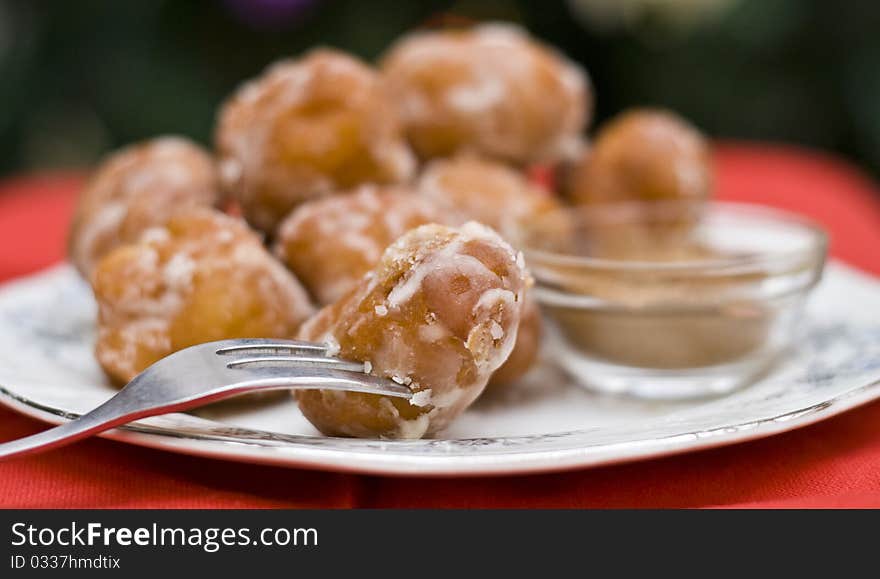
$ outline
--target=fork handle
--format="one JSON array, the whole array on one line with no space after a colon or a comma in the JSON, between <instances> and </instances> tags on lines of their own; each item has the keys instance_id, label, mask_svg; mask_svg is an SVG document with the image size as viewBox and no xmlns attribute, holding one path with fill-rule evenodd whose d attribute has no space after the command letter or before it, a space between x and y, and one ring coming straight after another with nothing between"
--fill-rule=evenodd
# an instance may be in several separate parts
<instances>
[{"instance_id":1,"label":"fork handle","mask_svg":"<svg viewBox=\"0 0 880 579\"><path fill-rule=\"evenodd\" d=\"M0 462L6 460L57 448L143 418L181 411L233 396L251 390L246 383L241 385L232 385L225 390L219 390L199 397L152 404L142 401L138 404L132 405L132 399L138 395L128 390L128 386L94 409L70 421L30 436L0 444Z\"/></svg>"},{"instance_id":2,"label":"fork handle","mask_svg":"<svg viewBox=\"0 0 880 579\"><path fill-rule=\"evenodd\" d=\"M18 457L40 451L53 449L76 441L113 427L103 424L95 425L74 420L30 436L0 444L0 461Z\"/></svg>"},{"instance_id":3,"label":"fork handle","mask_svg":"<svg viewBox=\"0 0 880 579\"><path fill-rule=\"evenodd\" d=\"M136 413L130 413L120 412L116 407L115 396L103 404L78 418L30 436L4 443L0 443L0 461L55 448L77 441L143 417L156 414L158 412Z\"/></svg>"}]
</instances>

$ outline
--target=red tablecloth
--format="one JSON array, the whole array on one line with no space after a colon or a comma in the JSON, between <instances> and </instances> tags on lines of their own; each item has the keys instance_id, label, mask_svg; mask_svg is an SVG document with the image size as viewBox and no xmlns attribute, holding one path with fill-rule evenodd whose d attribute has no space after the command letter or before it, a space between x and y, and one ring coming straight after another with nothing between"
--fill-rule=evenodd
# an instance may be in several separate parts
<instances>
[{"instance_id":1,"label":"red tablecloth","mask_svg":"<svg viewBox=\"0 0 880 579\"><path fill-rule=\"evenodd\" d=\"M874 403L821 423L768 439L652 461L559 474L520 477L442 480L356 476L238 464L171 454L98 439L86 441L63 450L0 465L0 507L96 508L189 507L199 508L290 507L682 507L721 506L824 507L880 507L880 403ZM850 165L818 153L786 147L727 144L716 147L719 197L758 202L798 211L824 223L832 233L832 254L867 271L880 275L880 189ZM67 224L81 176L56 175L17 178L0 183L0 281L31 272L62 259ZM0 441L28 435L44 427L38 422L0 408Z\"/></svg>"}]
</instances>

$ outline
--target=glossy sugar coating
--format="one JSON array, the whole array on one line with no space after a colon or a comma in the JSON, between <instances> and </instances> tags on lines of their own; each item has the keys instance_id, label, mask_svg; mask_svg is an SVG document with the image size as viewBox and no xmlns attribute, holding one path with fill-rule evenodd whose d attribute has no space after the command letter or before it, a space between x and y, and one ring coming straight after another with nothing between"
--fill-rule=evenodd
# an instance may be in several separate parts
<instances>
[{"instance_id":1,"label":"glossy sugar coating","mask_svg":"<svg viewBox=\"0 0 880 579\"><path fill-rule=\"evenodd\" d=\"M444 204L468 218L486 224L507 236L521 222L535 216L561 208L559 202L550 194L539 189L530 183L522 173L502 163L472 155L466 154L449 159L439 159L431 162L426 168L418 182L419 192L440 204Z\"/></svg>"},{"instance_id":2,"label":"glossy sugar coating","mask_svg":"<svg viewBox=\"0 0 880 579\"><path fill-rule=\"evenodd\" d=\"M592 97L586 73L559 53L529 37L525 31L511 25L487 24L464 30L422 32L408 35L393 46L383 60L382 69L395 95L410 142L422 158L445 156L462 151L474 151L519 163L554 160L572 155L580 145L579 134L588 123L592 106Z\"/></svg>"},{"instance_id":3,"label":"glossy sugar coating","mask_svg":"<svg viewBox=\"0 0 880 579\"><path fill-rule=\"evenodd\" d=\"M335 302L356 285L380 260L385 249L408 230L427 223L448 223L451 217L436 204L406 187L365 185L353 192L307 202L293 211L278 229L275 252L298 277L320 304L329 304Z\"/></svg>"},{"instance_id":4,"label":"glossy sugar coating","mask_svg":"<svg viewBox=\"0 0 880 579\"><path fill-rule=\"evenodd\" d=\"M98 168L79 197L69 237L69 255L72 262L84 277L89 278L99 259L121 244L135 241L142 232L151 227L161 225L175 212L198 206L209 207L217 203L219 187L212 157L198 145L179 137L161 137L125 148L109 156Z\"/></svg>"},{"instance_id":5,"label":"glossy sugar coating","mask_svg":"<svg viewBox=\"0 0 880 579\"><path fill-rule=\"evenodd\" d=\"M440 431L479 396L492 373L507 359L514 345L520 321L525 287L525 274L522 258L487 226L469 222L458 229L432 224L411 230L387 249L378 266L341 300L323 310L304 325L299 335L301 339L328 343L340 357L364 362L371 373L408 385L415 393L411 400L333 391L302 391L297 394L301 410L314 425L327 435L397 438L418 438Z\"/></svg>"},{"instance_id":6,"label":"glossy sugar coating","mask_svg":"<svg viewBox=\"0 0 880 579\"><path fill-rule=\"evenodd\" d=\"M94 275L94 289L99 308L97 360L114 382L124 384L155 361L182 348L209 341L244 337L293 338L300 325L314 312L306 292L295 278L265 250L258 236L247 228L244 222L213 210L199 209L172 217L165 226L147 230L137 243L121 246L100 261Z\"/></svg>"},{"instance_id":7,"label":"glossy sugar coating","mask_svg":"<svg viewBox=\"0 0 880 579\"><path fill-rule=\"evenodd\" d=\"M413 155L404 140L392 101L377 73L359 60L334 50L318 49L299 59L280 62L272 66L261 76L243 85L221 108L216 136L223 186L240 203L245 216L252 225L271 235L279 222L297 205L307 200L364 183L396 183L410 178L415 166Z\"/></svg>"},{"instance_id":8,"label":"glossy sugar coating","mask_svg":"<svg viewBox=\"0 0 880 579\"><path fill-rule=\"evenodd\" d=\"M573 170L568 192L573 201L580 203L596 203L642 201L701 201L707 199L712 190L712 172L709 148L704 138L698 130L683 119L671 112L648 109L636 109L624 113L608 122L600 131L590 150L585 153Z\"/></svg>"}]
</instances>

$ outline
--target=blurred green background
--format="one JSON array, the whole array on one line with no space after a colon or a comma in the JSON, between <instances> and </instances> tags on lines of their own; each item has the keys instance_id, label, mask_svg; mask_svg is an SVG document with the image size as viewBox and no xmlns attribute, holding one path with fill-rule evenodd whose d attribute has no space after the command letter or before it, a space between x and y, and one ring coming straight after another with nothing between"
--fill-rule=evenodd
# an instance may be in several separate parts
<instances>
[{"instance_id":1,"label":"blurred green background","mask_svg":"<svg viewBox=\"0 0 880 579\"><path fill-rule=\"evenodd\" d=\"M598 120L637 103L675 108L713 136L790 142L837 151L880 175L880 3L875 0L497 0L445 2L434 1L346 0L80 0L76 1L0 0L0 173L89 166L107 150L132 141L163 133L182 133L208 144L217 106L241 80L253 76L273 60L298 53L316 44L333 45L373 59L396 37L412 28L468 20L506 20L519 23L585 65L596 87Z\"/></svg>"}]
</instances>

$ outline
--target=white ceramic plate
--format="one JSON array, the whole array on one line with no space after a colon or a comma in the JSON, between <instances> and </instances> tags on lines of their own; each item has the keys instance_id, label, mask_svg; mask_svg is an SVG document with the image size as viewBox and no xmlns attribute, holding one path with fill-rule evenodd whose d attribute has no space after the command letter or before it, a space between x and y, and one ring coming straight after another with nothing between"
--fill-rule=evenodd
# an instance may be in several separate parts
<instances>
[{"instance_id":1,"label":"white ceramic plate","mask_svg":"<svg viewBox=\"0 0 880 579\"><path fill-rule=\"evenodd\" d=\"M650 402L591 394L548 365L537 368L520 384L484 396L439 439L402 442L321 437L286 395L263 403L231 403L190 414L175 414L144 420L105 434L112 439L181 453L241 461L330 470L393 475L451 476L529 473L565 470L672 454L772 435L815 422L880 397L880 281L834 262L810 302L803 335L794 351L760 383L720 399L671 403ZM95 309L89 290L69 266L60 266L0 288L0 402L29 415L55 424L91 409L113 394L92 355Z\"/></svg>"}]
</instances>

